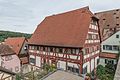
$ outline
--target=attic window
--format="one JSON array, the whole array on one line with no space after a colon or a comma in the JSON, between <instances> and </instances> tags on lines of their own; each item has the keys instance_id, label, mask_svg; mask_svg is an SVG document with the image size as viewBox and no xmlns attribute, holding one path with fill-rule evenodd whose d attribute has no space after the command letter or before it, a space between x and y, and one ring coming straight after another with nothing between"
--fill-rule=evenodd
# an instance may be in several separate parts
<instances>
[{"instance_id":1,"label":"attic window","mask_svg":"<svg viewBox=\"0 0 120 80\"><path fill-rule=\"evenodd\" d=\"M105 20L107 19L102 19Z\"/></svg>"},{"instance_id":2,"label":"attic window","mask_svg":"<svg viewBox=\"0 0 120 80\"><path fill-rule=\"evenodd\" d=\"M119 17L116 17L116 19L119 19Z\"/></svg>"},{"instance_id":3,"label":"attic window","mask_svg":"<svg viewBox=\"0 0 120 80\"><path fill-rule=\"evenodd\" d=\"M117 33L116 38L119 38L119 35Z\"/></svg>"},{"instance_id":4,"label":"attic window","mask_svg":"<svg viewBox=\"0 0 120 80\"><path fill-rule=\"evenodd\" d=\"M109 26L111 25L106 25Z\"/></svg>"},{"instance_id":5,"label":"attic window","mask_svg":"<svg viewBox=\"0 0 120 80\"><path fill-rule=\"evenodd\" d=\"M119 11L119 9L115 10L118 11Z\"/></svg>"},{"instance_id":6,"label":"attic window","mask_svg":"<svg viewBox=\"0 0 120 80\"><path fill-rule=\"evenodd\" d=\"M116 14L115 12L114 15Z\"/></svg>"},{"instance_id":7,"label":"attic window","mask_svg":"<svg viewBox=\"0 0 120 80\"><path fill-rule=\"evenodd\" d=\"M115 24L118 26L119 26L119 24Z\"/></svg>"}]
</instances>

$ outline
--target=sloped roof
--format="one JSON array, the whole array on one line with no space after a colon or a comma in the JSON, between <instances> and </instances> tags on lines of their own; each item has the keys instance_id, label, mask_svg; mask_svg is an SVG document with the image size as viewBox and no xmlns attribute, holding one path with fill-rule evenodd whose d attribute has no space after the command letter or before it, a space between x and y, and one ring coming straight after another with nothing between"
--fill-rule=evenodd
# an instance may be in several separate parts
<instances>
[{"instance_id":1,"label":"sloped roof","mask_svg":"<svg viewBox=\"0 0 120 80\"><path fill-rule=\"evenodd\" d=\"M99 23L101 35L101 38L103 36L102 33L103 29L117 28L120 28L120 9L113 9L115 10L110 10L96 13L95 14L99 19Z\"/></svg>"},{"instance_id":2,"label":"sloped roof","mask_svg":"<svg viewBox=\"0 0 120 80\"><path fill-rule=\"evenodd\" d=\"M64 13L51 16L46 17L38 26L34 33L29 41L29 44L43 45L56 46L74 47L83 47L83 45L84 45L88 30L91 20L91 17L93 17L93 15L88 9L88 8L84 7L86 8L83 8L71 11Z\"/></svg>"},{"instance_id":3,"label":"sloped roof","mask_svg":"<svg viewBox=\"0 0 120 80\"><path fill-rule=\"evenodd\" d=\"M5 42L5 44L6 44L12 47L12 49L17 53L15 54L19 54L19 53L25 41L25 37L15 37L13 38L7 38Z\"/></svg>"},{"instance_id":4,"label":"sloped roof","mask_svg":"<svg viewBox=\"0 0 120 80\"><path fill-rule=\"evenodd\" d=\"M14 54L16 53L12 50L12 48L7 45L3 44L0 44L0 54L1 56Z\"/></svg>"}]
</instances>

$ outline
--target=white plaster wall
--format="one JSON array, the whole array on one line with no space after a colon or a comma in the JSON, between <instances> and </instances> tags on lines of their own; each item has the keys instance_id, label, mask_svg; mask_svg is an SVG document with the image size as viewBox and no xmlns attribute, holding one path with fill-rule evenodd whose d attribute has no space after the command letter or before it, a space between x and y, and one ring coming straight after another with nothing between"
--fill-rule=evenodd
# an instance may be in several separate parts
<instances>
[{"instance_id":1,"label":"white plaster wall","mask_svg":"<svg viewBox=\"0 0 120 80\"><path fill-rule=\"evenodd\" d=\"M66 62L62 61L58 61L57 66L58 69L61 69L66 70Z\"/></svg>"},{"instance_id":2,"label":"white plaster wall","mask_svg":"<svg viewBox=\"0 0 120 80\"><path fill-rule=\"evenodd\" d=\"M93 71L94 67L94 59L92 59L91 62L91 71Z\"/></svg>"},{"instance_id":3,"label":"white plaster wall","mask_svg":"<svg viewBox=\"0 0 120 80\"><path fill-rule=\"evenodd\" d=\"M36 56L36 66L41 67L41 61L40 57Z\"/></svg>"},{"instance_id":4,"label":"white plaster wall","mask_svg":"<svg viewBox=\"0 0 120 80\"><path fill-rule=\"evenodd\" d=\"M89 61L83 64L83 68L85 68L87 65L87 73L90 73L90 62Z\"/></svg>"},{"instance_id":5,"label":"white plaster wall","mask_svg":"<svg viewBox=\"0 0 120 80\"><path fill-rule=\"evenodd\" d=\"M95 59L95 69L97 66L97 59L99 59L99 57L98 55Z\"/></svg>"},{"instance_id":6,"label":"white plaster wall","mask_svg":"<svg viewBox=\"0 0 120 80\"><path fill-rule=\"evenodd\" d=\"M70 55L70 58L73 59L77 59L77 56Z\"/></svg>"}]
</instances>

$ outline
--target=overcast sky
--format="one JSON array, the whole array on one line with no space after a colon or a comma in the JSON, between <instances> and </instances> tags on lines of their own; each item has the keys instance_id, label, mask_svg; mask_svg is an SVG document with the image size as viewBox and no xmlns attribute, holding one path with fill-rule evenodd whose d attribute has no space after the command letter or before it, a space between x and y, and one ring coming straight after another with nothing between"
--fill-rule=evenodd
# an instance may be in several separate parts
<instances>
[{"instance_id":1,"label":"overcast sky","mask_svg":"<svg viewBox=\"0 0 120 80\"><path fill-rule=\"evenodd\" d=\"M33 33L37 26L46 16L56 14L61 13L72 10L81 8L82 7L89 6L89 7L92 12L96 12L108 10L119 8L120 8L120 0L0 0L0 30L4 30L15 31L29 33Z\"/></svg>"}]
</instances>

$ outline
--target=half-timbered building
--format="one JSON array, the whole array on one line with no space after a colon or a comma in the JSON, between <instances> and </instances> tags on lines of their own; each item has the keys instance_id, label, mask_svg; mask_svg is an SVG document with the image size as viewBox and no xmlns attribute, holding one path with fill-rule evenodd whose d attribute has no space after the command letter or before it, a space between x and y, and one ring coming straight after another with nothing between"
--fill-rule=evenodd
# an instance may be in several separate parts
<instances>
[{"instance_id":1,"label":"half-timbered building","mask_svg":"<svg viewBox=\"0 0 120 80\"><path fill-rule=\"evenodd\" d=\"M67 12L59 14L46 17L38 26L34 33L29 41L29 56L30 54L29 61L31 65L34 65L40 67L41 67L45 64L54 64L59 69L61 69L73 72L74 72L79 74L84 73L82 74L89 73L94 70L97 66L99 60L100 44L98 19L95 17L89 9L90 8L86 7L84 8L83 8Z\"/></svg>"}]
</instances>

